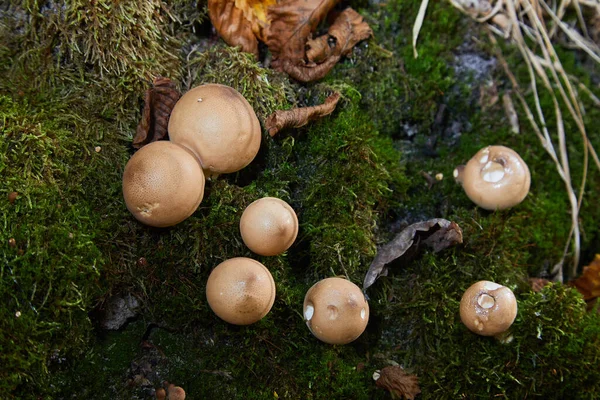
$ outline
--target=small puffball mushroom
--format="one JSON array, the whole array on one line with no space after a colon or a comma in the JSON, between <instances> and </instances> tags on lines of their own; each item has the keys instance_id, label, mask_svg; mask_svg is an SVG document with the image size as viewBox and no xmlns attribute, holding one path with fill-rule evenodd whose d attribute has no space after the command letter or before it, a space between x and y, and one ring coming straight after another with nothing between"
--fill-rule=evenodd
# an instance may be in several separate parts
<instances>
[{"instance_id":1,"label":"small puffball mushroom","mask_svg":"<svg viewBox=\"0 0 600 400\"><path fill-rule=\"evenodd\" d=\"M132 156L126 165L123 176L123 194L126 205L130 212L140 221L148 225L158 227L165 227L174 225L182 221L194 213L203 199L205 179L202 169L198 161L190 151L179 145L166 141L157 141L144 146Z\"/></svg>"},{"instance_id":2,"label":"small puffball mushroom","mask_svg":"<svg viewBox=\"0 0 600 400\"><path fill-rule=\"evenodd\" d=\"M358 286L348 280L340 278L327 278L318 282L309 289L304 299L303 310L304 319L311 333L322 341L331 344L347 344L358 338L366 328L369 317L369 307L364 295Z\"/></svg>"},{"instance_id":3,"label":"small puffball mushroom","mask_svg":"<svg viewBox=\"0 0 600 400\"><path fill-rule=\"evenodd\" d=\"M231 87L217 84L209 84L193 88L182 96L174 107L170 116L168 126L168 132L171 141L189 148L199 158L205 173L208 177L224 173L229 173L237 171L248 165L255 157L258 152L261 141L261 128L257 117L253 109L244 97Z\"/></svg>"},{"instance_id":4,"label":"small puffball mushroom","mask_svg":"<svg viewBox=\"0 0 600 400\"><path fill-rule=\"evenodd\" d=\"M206 285L206 294L209 305L216 315L227 322L237 325L249 325L262 319L270 310L274 303L276 290L273 278L268 269L261 263L252 259L244 257L237 257L225 261L220 264L211 272Z\"/></svg>"},{"instance_id":5,"label":"small puffball mushroom","mask_svg":"<svg viewBox=\"0 0 600 400\"><path fill-rule=\"evenodd\" d=\"M258 254L265 256L271 256L280 254L287 250L294 242L298 233L298 220L296 214L291 206L283 200L272 197L265 197L251 203L244 211L240 220L240 230L243 241L249 249Z\"/></svg>"},{"instance_id":6,"label":"small puffball mushroom","mask_svg":"<svg viewBox=\"0 0 600 400\"><path fill-rule=\"evenodd\" d=\"M517 314L517 301L512 291L506 287L490 281L479 281L468 288L463 295L460 304L460 316L462 321L469 330L480 335L487 336L497 336L507 331L512 324Z\"/></svg>"},{"instance_id":7,"label":"small puffball mushroom","mask_svg":"<svg viewBox=\"0 0 600 400\"><path fill-rule=\"evenodd\" d=\"M482 149L464 166L457 167L454 171L454 176L457 182L461 183L468 197L479 206L488 210L500 210L512 207L522 202L529 192L531 180L529 169L520 156L513 150L503 146L489 146Z\"/></svg>"}]
</instances>

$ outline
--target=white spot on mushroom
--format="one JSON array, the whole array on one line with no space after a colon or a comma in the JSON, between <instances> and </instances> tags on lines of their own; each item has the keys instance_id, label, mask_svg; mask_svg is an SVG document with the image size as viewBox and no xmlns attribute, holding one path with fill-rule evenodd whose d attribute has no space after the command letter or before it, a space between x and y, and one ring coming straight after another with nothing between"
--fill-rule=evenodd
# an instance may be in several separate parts
<instances>
[{"instance_id":1,"label":"white spot on mushroom","mask_svg":"<svg viewBox=\"0 0 600 400\"><path fill-rule=\"evenodd\" d=\"M380 377L381 375L379 370L377 370L373 373L373 377L372 375L373 380L377 381Z\"/></svg>"},{"instance_id":2,"label":"white spot on mushroom","mask_svg":"<svg viewBox=\"0 0 600 400\"><path fill-rule=\"evenodd\" d=\"M502 170L493 170L491 171L485 172L483 175L483 180L489 183L496 183L503 179L505 172Z\"/></svg>"},{"instance_id":3,"label":"white spot on mushroom","mask_svg":"<svg viewBox=\"0 0 600 400\"><path fill-rule=\"evenodd\" d=\"M484 164L484 163L488 162L489 156L487 153L480 159L480 163Z\"/></svg>"},{"instance_id":4,"label":"white spot on mushroom","mask_svg":"<svg viewBox=\"0 0 600 400\"><path fill-rule=\"evenodd\" d=\"M197 102L201 102L204 100L202 98L198 98L197 101Z\"/></svg>"},{"instance_id":5,"label":"white spot on mushroom","mask_svg":"<svg viewBox=\"0 0 600 400\"><path fill-rule=\"evenodd\" d=\"M364 320L366 316L366 311L363 307L361 310L360 316L362 317L360 318Z\"/></svg>"},{"instance_id":6,"label":"white spot on mushroom","mask_svg":"<svg viewBox=\"0 0 600 400\"><path fill-rule=\"evenodd\" d=\"M495 299L491 296L485 293L480 295L477 301L480 306L485 309L488 309L494 306L495 302Z\"/></svg>"},{"instance_id":7,"label":"white spot on mushroom","mask_svg":"<svg viewBox=\"0 0 600 400\"><path fill-rule=\"evenodd\" d=\"M306 321L310 321L312 318L314 314L314 307L312 304L308 304L305 309L304 312L304 317Z\"/></svg>"},{"instance_id":8,"label":"white spot on mushroom","mask_svg":"<svg viewBox=\"0 0 600 400\"><path fill-rule=\"evenodd\" d=\"M458 177L459 173L458 169L454 169L453 173L453 177L456 178Z\"/></svg>"}]
</instances>

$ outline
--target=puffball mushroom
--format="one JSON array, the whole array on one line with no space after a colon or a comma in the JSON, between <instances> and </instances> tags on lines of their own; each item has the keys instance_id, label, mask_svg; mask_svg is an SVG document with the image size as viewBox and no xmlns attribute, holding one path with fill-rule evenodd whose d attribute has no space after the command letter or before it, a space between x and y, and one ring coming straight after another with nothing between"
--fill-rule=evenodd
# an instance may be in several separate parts
<instances>
[{"instance_id":1,"label":"puffball mushroom","mask_svg":"<svg viewBox=\"0 0 600 400\"><path fill-rule=\"evenodd\" d=\"M460 316L462 321L469 330L480 335L487 336L497 336L507 331L514 321L517 314L517 301L512 291L506 287L490 281L479 281L468 288L463 295L460 304Z\"/></svg>"},{"instance_id":2,"label":"puffball mushroom","mask_svg":"<svg viewBox=\"0 0 600 400\"><path fill-rule=\"evenodd\" d=\"M466 165L457 167L454 171L454 176L457 182L461 183L468 197L479 206L488 210L500 210L512 207L523 201L529 191L531 181L530 172L527 165L515 151L503 146L489 146L482 149L471 158Z\"/></svg>"},{"instance_id":3,"label":"puffball mushroom","mask_svg":"<svg viewBox=\"0 0 600 400\"><path fill-rule=\"evenodd\" d=\"M206 294L209 305L216 315L227 322L237 325L249 325L262 319L270 310L274 303L276 290L273 278L268 269L258 261L244 257L237 257L225 261L220 264L211 272L206 285Z\"/></svg>"},{"instance_id":4,"label":"puffball mushroom","mask_svg":"<svg viewBox=\"0 0 600 400\"><path fill-rule=\"evenodd\" d=\"M298 220L296 214L291 206L283 200L272 197L264 197L253 202L245 209L240 220L240 230L243 241L249 249L258 254L265 256L271 256L280 254L287 250L294 242L298 233Z\"/></svg>"},{"instance_id":5,"label":"puffball mushroom","mask_svg":"<svg viewBox=\"0 0 600 400\"><path fill-rule=\"evenodd\" d=\"M158 141L146 145L134 154L125 166L123 177L123 194L126 205L129 210L137 219L145 224L156 227L165 227L175 225L193 214L203 199L205 179L202 169L198 161L192 153L183 147L167 141Z\"/></svg>"},{"instance_id":6,"label":"puffball mushroom","mask_svg":"<svg viewBox=\"0 0 600 400\"><path fill-rule=\"evenodd\" d=\"M258 152L261 141L261 128L257 117L253 109L245 98L238 92L230 87L217 84L208 84L193 88L182 96L174 107L170 116L168 126L168 132L171 141L189 148L198 157L207 176L211 176L238 171L248 165L255 157Z\"/></svg>"},{"instance_id":7,"label":"puffball mushroom","mask_svg":"<svg viewBox=\"0 0 600 400\"><path fill-rule=\"evenodd\" d=\"M331 344L347 344L358 338L366 328L369 317L369 307L364 295L358 286L345 279L335 277L321 280L311 287L306 294L303 306L304 319L311 333L322 341Z\"/></svg>"}]
</instances>

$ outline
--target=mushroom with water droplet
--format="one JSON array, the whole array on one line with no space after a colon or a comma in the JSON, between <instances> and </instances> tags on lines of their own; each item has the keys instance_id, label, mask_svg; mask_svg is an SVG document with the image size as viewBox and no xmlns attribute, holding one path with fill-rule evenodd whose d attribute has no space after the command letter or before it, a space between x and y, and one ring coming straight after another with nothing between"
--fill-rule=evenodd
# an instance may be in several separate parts
<instances>
[{"instance_id":1,"label":"mushroom with water droplet","mask_svg":"<svg viewBox=\"0 0 600 400\"><path fill-rule=\"evenodd\" d=\"M303 309L304 320L312 334L322 341L331 344L347 344L358 338L364 331L367 325L369 317L369 307L364 295L358 286L346 279L334 277L321 280L312 286L307 292L304 300Z\"/></svg>"},{"instance_id":2,"label":"mushroom with water droplet","mask_svg":"<svg viewBox=\"0 0 600 400\"><path fill-rule=\"evenodd\" d=\"M244 97L234 89L228 86L216 84L208 84L193 88L184 94L175 105L169 118L168 129L169 137L171 141L189 148L199 159L207 177L211 177L219 174L235 172L247 166L255 157L258 152L261 141L261 130L259 121L252 107Z\"/></svg>"},{"instance_id":3,"label":"mushroom with water droplet","mask_svg":"<svg viewBox=\"0 0 600 400\"><path fill-rule=\"evenodd\" d=\"M237 325L248 325L256 322L263 318L270 310L274 303L276 290L273 278L268 269L258 261L244 257L236 257L222 262L211 272L206 285L206 293L208 304L216 315L227 322Z\"/></svg>"},{"instance_id":4,"label":"mushroom with water droplet","mask_svg":"<svg viewBox=\"0 0 600 400\"><path fill-rule=\"evenodd\" d=\"M517 313L517 301L511 289L496 283L489 281L479 281L468 288L463 295L460 304L460 316L462 321L469 330L483 336L498 336L505 333L515 320Z\"/></svg>"},{"instance_id":5,"label":"mushroom with water droplet","mask_svg":"<svg viewBox=\"0 0 600 400\"><path fill-rule=\"evenodd\" d=\"M123 176L123 194L126 205L130 212L140 221L148 225L156 227L165 227L174 225L182 221L194 213L203 199L205 179L202 169L198 161L190 151L181 146L167 141L158 141L146 145L133 155L126 165Z\"/></svg>"},{"instance_id":6,"label":"mushroom with water droplet","mask_svg":"<svg viewBox=\"0 0 600 400\"><path fill-rule=\"evenodd\" d=\"M489 146L482 149L464 166L457 167L454 171L454 176L457 182L461 183L468 197L479 206L488 210L500 210L510 208L522 202L529 192L531 180L529 168L521 157L512 149L502 146Z\"/></svg>"},{"instance_id":7,"label":"mushroom with water droplet","mask_svg":"<svg viewBox=\"0 0 600 400\"><path fill-rule=\"evenodd\" d=\"M244 211L240 220L240 230L243 241L249 249L258 254L265 256L272 256L280 254L287 250L294 242L298 233L298 220L296 214L291 206L283 200L272 197L265 197L251 203Z\"/></svg>"}]
</instances>

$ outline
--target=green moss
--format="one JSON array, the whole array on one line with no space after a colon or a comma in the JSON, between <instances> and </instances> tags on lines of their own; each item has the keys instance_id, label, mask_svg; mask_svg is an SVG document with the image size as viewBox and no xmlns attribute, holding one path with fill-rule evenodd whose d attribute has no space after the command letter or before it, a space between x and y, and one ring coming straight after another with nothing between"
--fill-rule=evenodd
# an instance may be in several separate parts
<instances>
[{"instance_id":1,"label":"green moss","mask_svg":"<svg viewBox=\"0 0 600 400\"><path fill-rule=\"evenodd\" d=\"M374 122L376 127L382 134L400 137L411 127L427 127L433 120L437 111L437 104L456 82L449 62L452 57L451 51L460 44L467 26L456 11L446 2L434 2L429 5L426 19L421 31L418 44L419 57L414 59L411 43L413 20L422 1L391 1L382 6L363 10L361 12L373 29L375 39L356 48L349 59L337 66L328 79L338 80L342 79L358 89L362 95L361 106ZM395 110L392 112L381 112L384 110Z\"/></svg>"},{"instance_id":2,"label":"green moss","mask_svg":"<svg viewBox=\"0 0 600 400\"><path fill-rule=\"evenodd\" d=\"M148 79L158 74L168 73L177 68L178 58L174 51L174 39L166 33L165 26L170 17L164 4L158 0L113 2L102 0L91 3L85 1L71 0L58 2L51 7L32 1L26 0L24 4L32 19L29 35L33 43L58 53L57 60L67 59L81 65L91 65L99 75L108 74L114 77L132 74L139 79Z\"/></svg>"},{"instance_id":3,"label":"green moss","mask_svg":"<svg viewBox=\"0 0 600 400\"><path fill-rule=\"evenodd\" d=\"M97 242L104 236L96 230L101 218L96 207L100 202L105 211L110 210L107 198L111 196L115 184L97 185L95 174L103 170L107 177L115 175L105 157L94 152L94 144L100 144L91 132L75 128L88 122L71 113L66 104L47 102L33 105L24 100L14 101L3 95L0 99L1 106L0 169L5 184L1 190L2 202L3 228L0 237L2 245L2 262L0 296L5 306L2 310L2 363L5 367L2 379L3 391L27 381L44 382L50 354L60 357L76 354L85 348L90 324L87 316L90 306L99 294L100 265L105 261ZM17 200L11 205L7 200L8 193L18 192Z\"/></svg>"},{"instance_id":4,"label":"green moss","mask_svg":"<svg viewBox=\"0 0 600 400\"><path fill-rule=\"evenodd\" d=\"M470 95L472 88L455 77L448 62L463 40L463 18L445 2L431 3L419 42L420 59L413 59L409 33L420 1L393 0L384 7L360 3L380 45L363 45L321 84L302 87L259 65L253 57L219 45L202 52L185 50L197 40L191 33L202 12L180 2L160 3L159 14L144 14L134 29L149 29L138 51L148 52L148 65L129 55L123 60L103 59L82 27L93 15L83 15L37 39L34 34L52 29L37 13L32 27L15 15L2 19L1 32L13 32L0 43L0 70L7 78L0 82L2 125L0 169L6 185L1 197L16 189L21 195L13 205L0 202L4 227L0 235L2 268L0 278L0 338L2 370L0 389L7 393L52 397L133 398L151 395L150 390L128 383L141 361L155 360L147 377L154 388L168 380L184 387L191 398L390 398L372 383L372 373L393 359L419 375L423 398L560 397L598 398L598 315L584 313L581 296L559 284L536 294L530 291L525 278L550 269L562 253L569 226L566 196L552 164L530 131L511 135L499 104L482 113ZM147 78L160 71L165 37L181 39L186 54L173 62L184 66L169 76L183 76L182 88L209 82L231 85L248 98L262 121L272 110L319 103L334 87L345 95L334 114L306 127L265 138L258 157L247 169L208 182L204 200L195 215L175 227L160 230L141 225L128 213L122 201L120 183ZM300 315L305 291L318 279L339 274L360 283L378 244L387 241L402 225L431 217L446 217L459 223L464 230L465 244L437 255L427 252L416 260L393 266L389 276L369 289L371 317L367 332L348 346L327 346L311 336ZM532 170L532 192L522 205L493 214L476 208L451 178L453 168L490 142L518 148ZM212 313L205 301L204 284L213 266L235 255L257 258L269 268L277 284L277 297L270 315L258 323L244 328L227 325ZM297 210L301 226L297 242L283 256L258 258L243 245L238 229L240 215L249 203L267 194L285 199ZM497 281L514 289L520 305L511 343L504 344L469 333L457 315L462 291L481 278ZM143 302L141 317L122 331L93 336L87 312L113 294L130 293ZM598 239L597 172L590 172L589 193L582 212L586 253ZM449 120L467 121L459 137L445 137L433 122L440 102L448 106ZM51 13L55 19L82 8L82 3L68 2L69 8L51 11L30 4L30 11ZM445 178L429 189L420 172L443 173ZM574 170L581 166L580 143L572 136ZM592 127L600 116L591 105L585 118ZM411 143L404 140L405 124L417 133ZM103 41L119 40L109 26ZM168 6L177 21L168 22L163 6ZM430 149L427 134L438 137L437 147ZM117 8L104 16L118 22ZM25 55L25 43L38 43ZM161 326L147 333L150 322ZM578 68L573 57L567 67Z\"/></svg>"},{"instance_id":5,"label":"green moss","mask_svg":"<svg viewBox=\"0 0 600 400\"><path fill-rule=\"evenodd\" d=\"M393 274L393 288L403 287L403 291L394 291L394 300L385 307L386 320L400 319L408 323L401 330L383 331L383 338L390 346L388 356L400 362L414 367L419 378L424 398L491 397L516 398L533 397L548 398L596 398L598 390L597 381L600 374L593 366L597 361L598 331L600 327L597 315L586 315L584 304L578 292L560 285L549 286L539 293L532 293L519 283L518 271L508 269L510 261L493 261L483 267L473 258L457 252L454 256L426 258ZM493 338L478 336L468 331L460 321L458 310L460 297L470 282L480 279L488 279L507 285L515 290L519 306L518 316L511 329L512 341L504 344ZM574 385L569 389L564 382L570 382ZM426 282L419 285L410 282Z\"/></svg>"},{"instance_id":6,"label":"green moss","mask_svg":"<svg viewBox=\"0 0 600 400\"><path fill-rule=\"evenodd\" d=\"M404 181L400 168L398 152L394 150L390 139L379 136L368 117L357 107L357 98L342 106L338 116L315 125L307 132L306 141L297 144L295 153L298 160L298 173L300 178L296 190L300 195L297 200L302 218L302 233L310 244L309 256L310 264L317 273L313 278L335 275L345 275L360 280L360 273L375 253L375 233L381 211L386 209L404 192Z\"/></svg>"}]
</instances>

